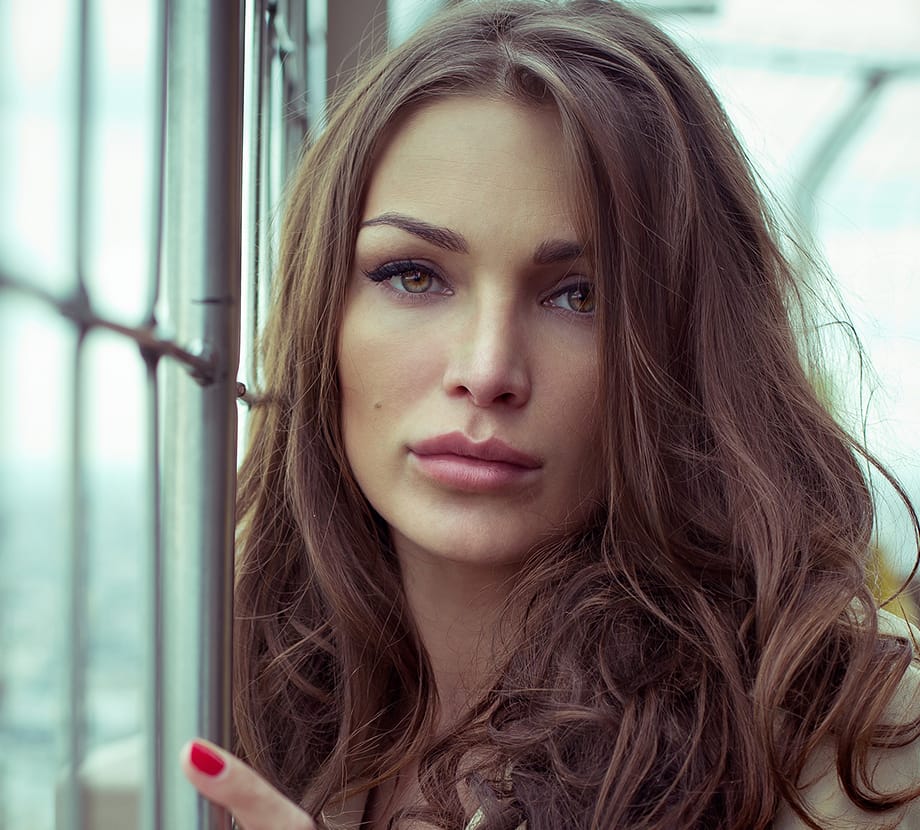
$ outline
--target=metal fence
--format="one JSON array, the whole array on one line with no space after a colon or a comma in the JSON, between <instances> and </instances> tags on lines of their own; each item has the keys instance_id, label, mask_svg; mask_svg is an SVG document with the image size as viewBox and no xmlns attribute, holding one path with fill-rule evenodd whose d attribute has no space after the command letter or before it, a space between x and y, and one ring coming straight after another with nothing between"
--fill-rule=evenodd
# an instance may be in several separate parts
<instances>
[{"instance_id":1,"label":"metal fence","mask_svg":"<svg viewBox=\"0 0 920 830\"><path fill-rule=\"evenodd\" d=\"M69 489L68 599L66 617L66 759L57 797L57 825L75 830L98 823L106 809L84 772L88 751L88 621L91 617L90 542L86 527L87 505L92 498L86 444L86 402L85 343L96 331L108 331L134 344L145 369L148 424L144 453L150 505L127 554L143 558L146 589L145 761L142 765L144 827L188 826L197 812L202 825L218 826L222 819L175 782L176 748L183 736L198 732L225 743L229 735L230 619L236 431L235 409L239 332L242 136L242 8L233 4L184 1L158 5L152 29L158 58L154 144L151 246L145 261L147 293L140 322L131 325L97 311L90 286L87 225L92 217L89 192L94 82L92 57L98 22L90 2L83 0L76 12L76 97L73 151L73 275L69 292L43 290L24 276L3 272L1 286L42 302L68 320L75 330L70 397L72 410L67 473Z\"/></svg>"}]
</instances>

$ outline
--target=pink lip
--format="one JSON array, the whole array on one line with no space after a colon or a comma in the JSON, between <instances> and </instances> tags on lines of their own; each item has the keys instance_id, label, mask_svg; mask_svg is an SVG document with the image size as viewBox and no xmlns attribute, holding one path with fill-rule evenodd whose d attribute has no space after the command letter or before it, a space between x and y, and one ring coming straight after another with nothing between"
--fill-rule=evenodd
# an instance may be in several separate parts
<instances>
[{"instance_id":1,"label":"pink lip","mask_svg":"<svg viewBox=\"0 0 920 830\"><path fill-rule=\"evenodd\" d=\"M455 489L470 492L487 491L525 484L534 477L534 471L542 466L540 459L514 449L495 437L483 442L474 442L459 431L414 443L409 446L410 455L422 473L440 484Z\"/></svg>"}]
</instances>

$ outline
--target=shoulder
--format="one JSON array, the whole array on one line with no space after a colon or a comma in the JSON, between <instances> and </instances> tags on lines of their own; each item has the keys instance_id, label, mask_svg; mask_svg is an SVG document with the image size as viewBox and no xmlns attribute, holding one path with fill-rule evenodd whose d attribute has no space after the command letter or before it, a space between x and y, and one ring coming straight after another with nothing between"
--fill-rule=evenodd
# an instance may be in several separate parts
<instances>
[{"instance_id":1,"label":"shoulder","mask_svg":"<svg viewBox=\"0 0 920 830\"><path fill-rule=\"evenodd\" d=\"M915 649L915 656L918 654L917 649L920 644L920 628L907 621L903 616L892 613L884 609L878 610L879 632L884 635L900 637L908 639L914 643Z\"/></svg>"},{"instance_id":2,"label":"shoulder","mask_svg":"<svg viewBox=\"0 0 920 830\"><path fill-rule=\"evenodd\" d=\"M881 814L862 811L846 797L839 782L836 771L836 746L830 740L820 746L809 761L802 776L804 800L823 827L844 830L879 830L883 828L920 829L920 799L916 799L904 808ZM914 660L902 678L897 692L886 710L887 719L893 723L907 724L920 717L920 666L917 659L920 652L920 631L902 618L882 610L879 614L879 630L882 635L904 638L913 643ZM920 784L920 738L901 748L874 750L870 755L869 771L873 785L881 792L893 792ZM798 830L807 827L788 805L782 804L773 826L774 830Z\"/></svg>"},{"instance_id":3,"label":"shoulder","mask_svg":"<svg viewBox=\"0 0 920 830\"><path fill-rule=\"evenodd\" d=\"M898 637L911 643L915 657L902 679L899 687L886 713L888 718L895 723L907 723L917 719L920 714L920 629L901 617L888 612L883 609L879 611L879 632L884 636Z\"/></svg>"}]
</instances>

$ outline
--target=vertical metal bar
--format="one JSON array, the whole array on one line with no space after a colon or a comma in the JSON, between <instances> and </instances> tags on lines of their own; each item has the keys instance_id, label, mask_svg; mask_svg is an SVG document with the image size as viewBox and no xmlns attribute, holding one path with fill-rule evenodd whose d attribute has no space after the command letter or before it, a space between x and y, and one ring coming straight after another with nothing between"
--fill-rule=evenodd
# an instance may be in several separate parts
<instances>
[{"instance_id":1,"label":"vertical metal bar","mask_svg":"<svg viewBox=\"0 0 920 830\"><path fill-rule=\"evenodd\" d=\"M326 38L328 11L328 0L306 0L307 51L305 68L307 83L307 118L310 130L317 132L324 126L325 110L327 98L327 49Z\"/></svg>"},{"instance_id":2,"label":"vertical metal bar","mask_svg":"<svg viewBox=\"0 0 920 830\"><path fill-rule=\"evenodd\" d=\"M214 381L199 385L171 361L162 361L162 523L163 541L161 614L164 687L162 691L162 827L219 829L230 825L227 814L201 800L182 776L176 761L181 745L197 734L227 746L230 738L231 643L236 430L236 374L239 355L239 285L241 269L241 230L243 10L241 0L173 0L168 27L169 57L163 278L164 322L185 342L198 341L218 365Z\"/></svg>"},{"instance_id":3,"label":"vertical metal bar","mask_svg":"<svg viewBox=\"0 0 920 830\"><path fill-rule=\"evenodd\" d=\"M259 170L259 194L261 205L259 231L260 240L256 292L256 334L260 331L268 310L270 291L270 281L273 274L278 237L278 226L274 220L275 212L279 205L276 181L281 163L281 137L284 131L282 91L283 87L282 48L289 48L290 44L282 42L277 28L278 18L284 10L280 4L274 3L266 19L266 48L262 71L263 94L261 114L261 127L263 135L263 145L261 162ZM261 384L262 378L257 375L256 379Z\"/></svg>"},{"instance_id":4,"label":"vertical metal bar","mask_svg":"<svg viewBox=\"0 0 920 830\"><path fill-rule=\"evenodd\" d=\"M308 95L308 14L307 3L302 0L288 3L286 14L287 32L295 51L285 59L285 106L283 123L285 139L284 170L286 179L300 158L302 142L309 128Z\"/></svg>"},{"instance_id":5,"label":"vertical metal bar","mask_svg":"<svg viewBox=\"0 0 920 830\"><path fill-rule=\"evenodd\" d=\"M144 461L151 500L146 519L148 546L146 551L147 577L145 615L149 623L146 657L146 676L144 686L144 716L145 754L143 784L140 801L140 818L139 827L143 830L162 830L165 826L163 822L163 772L165 765L162 742L164 677L162 644L163 632L163 546L160 522L161 498L159 436L157 425L158 399L157 366L158 360L155 355L146 355L145 359L147 372L147 408L150 427L147 439L147 456Z\"/></svg>"},{"instance_id":6,"label":"vertical metal bar","mask_svg":"<svg viewBox=\"0 0 920 830\"><path fill-rule=\"evenodd\" d=\"M157 356L143 353L147 371L147 395L148 429L145 464L150 500L146 522L148 545L145 551L147 569L145 615L148 625L148 638L145 651L144 716L143 727L145 748L139 822L140 830L161 830L163 826L163 771L166 763L163 753L163 659L161 646L163 633L163 594L160 474L158 411ZM156 328L156 308L160 293L160 278L163 240L167 103L167 89L169 0L161 0L157 5L152 55L157 63L155 96L156 110L154 118L155 140L152 163L153 207L151 214L149 273L147 283L149 291L145 322Z\"/></svg>"},{"instance_id":7,"label":"vertical metal bar","mask_svg":"<svg viewBox=\"0 0 920 830\"><path fill-rule=\"evenodd\" d=\"M67 619L67 681L65 685L68 701L67 736L67 778L64 819L66 830L81 830L85 826L84 803L80 774L86 751L85 716L86 682L85 662L87 654L86 643L87 606L86 487L83 451L83 332L79 333L75 347L71 379L71 403L73 408L71 423L69 470L70 551L68 577L69 595Z\"/></svg>"},{"instance_id":8,"label":"vertical metal bar","mask_svg":"<svg viewBox=\"0 0 920 830\"><path fill-rule=\"evenodd\" d=\"M71 392L72 413L69 467L70 503L70 550L68 580L69 589L68 614L67 681L65 685L68 701L67 734L67 775L64 822L68 830L81 830L85 826L84 803L80 774L86 751L86 637L87 614L86 485L83 446L84 431L83 370L83 350L85 330L81 328L75 343ZM88 304L85 286L88 161L88 125L90 98L90 0L82 0L78 5L75 134L73 151L74 193L74 238L75 280L74 299L79 304Z\"/></svg>"},{"instance_id":9,"label":"vertical metal bar","mask_svg":"<svg viewBox=\"0 0 920 830\"><path fill-rule=\"evenodd\" d=\"M152 163L153 198L154 204L151 213L150 243L151 247L150 272L147 282L149 289L147 309L147 322L153 327L155 323L155 311L160 292L161 253L164 216L164 194L167 88L168 44L167 38L170 9L170 0L161 0L157 3L156 18L154 25L152 53L157 61L155 88L156 113L154 119L155 141Z\"/></svg>"},{"instance_id":10,"label":"vertical metal bar","mask_svg":"<svg viewBox=\"0 0 920 830\"><path fill-rule=\"evenodd\" d=\"M244 128L247 170L245 203L247 211L247 220L244 230L247 270L243 290L246 325L242 335L243 353L247 356L245 381L255 390L259 385L256 344L260 323L261 264L265 256L263 249L264 228L262 183L267 131L262 119L265 98L264 93L268 68L271 57L268 46L266 0L253 0L247 4L247 30L249 34L248 71L246 79L249 91L245 103L245 117Z\"/></svg>"}]
</instances>

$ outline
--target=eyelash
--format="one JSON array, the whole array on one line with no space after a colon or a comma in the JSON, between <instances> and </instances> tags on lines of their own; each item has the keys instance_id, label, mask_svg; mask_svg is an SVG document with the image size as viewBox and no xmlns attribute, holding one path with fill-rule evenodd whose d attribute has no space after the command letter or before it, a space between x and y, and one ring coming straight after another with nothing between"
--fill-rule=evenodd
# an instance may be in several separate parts
<instances>
[{"instance_id":1,"label":"eyelash","mask_svg":"<svg viewBox=\"0 0 920 830\"><path fill-rule=\"evenodd\" d=\"M372 281L379 284L390 283L390 288L398 295L404 296L406 295L421 299L432 293L431 291L411 291L404 287L398 288L392 284L394 278L413 273L425 276L441 284L447 288L446 282L433 269L410 260L388 262L373 270L364 272L365 276ZM440 293L452 293L449 289Z\"/></svg>"},{"instance_id":2,"label":"eyelash","mask_svg":"<svg viewBox=\"0 0 920 830\"><path fill-rule=\"evenodd\" d=\"M413 273L427 277L431 280L441 284L446 289L436 293L444 295L453 293L444 279L431 268L410 260L400 260L386 263L373 270L363 272L368 279L379 284L390 283L389 287L399 298L426 300L434 292L428 291L413 291L406 289L404 283L401 289L392 284L394 278ZM581 279L558 288L541 302L578 317L588 317L593 315L593 308L588 311L578 311L571 307L566 308L549 301L580 291L586 296L590 297L593 291L593 284L589 281Z\"/></svg>"}]
</instances>

